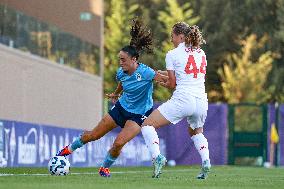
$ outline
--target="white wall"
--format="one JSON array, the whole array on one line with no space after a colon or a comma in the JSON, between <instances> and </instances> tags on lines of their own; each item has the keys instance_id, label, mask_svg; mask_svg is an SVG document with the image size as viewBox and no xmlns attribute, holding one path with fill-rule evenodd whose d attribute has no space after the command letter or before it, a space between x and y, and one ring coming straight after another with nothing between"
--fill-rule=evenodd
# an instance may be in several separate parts
<instances>
[{"instance_id":1,"label":"white wall","mask_svg":"<svg viewBox=\"0 0 284 189\"><path fill-rule=\"evenodd\" d=\"M103 97L102 78L51 62L45 59L4 46L0 44L0 119L12 120L51 125L55 126L73 128L92 129L102 117L102 105Z\"/></svg>"}]
</instances>

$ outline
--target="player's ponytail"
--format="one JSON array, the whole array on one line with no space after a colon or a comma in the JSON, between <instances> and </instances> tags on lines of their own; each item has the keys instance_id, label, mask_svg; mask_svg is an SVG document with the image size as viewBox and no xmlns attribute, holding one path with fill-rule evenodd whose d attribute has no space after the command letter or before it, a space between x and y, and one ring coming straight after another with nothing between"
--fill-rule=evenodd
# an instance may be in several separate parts
<instances>
[{"instance_id":1,"label":"player's ponytail","mask_svg":"<svg viewBox=\"0 0 284 189\"><path fill-rule=\"evenodd\" d=\"M151 47L153 43L151 30L147 28L147 27L143 25L143 22L138 18L136 18L131 21L133 22L132 24L130 32L131 37L130 44L122 48L121 50L128 53L131 57L135 57L137 60L140 54L140 53L146 51L144 52L150 53L153 51L152 47Z\"/></svg>"},{"instance_id":2,"label":"player's ponytail","mask_svg":"<svg viewBox=\"0 0 284 189\"><path fill-rule=\"evenodd\" d=\"M192 25L194 26L190 26L188 32L186 32L185 37L185 42L186 46L190 46L199 48L202 44L206 44L206 41L203 39L201 31L200 31L198 26L196 25Z\"/></svg>"}]
</instances>

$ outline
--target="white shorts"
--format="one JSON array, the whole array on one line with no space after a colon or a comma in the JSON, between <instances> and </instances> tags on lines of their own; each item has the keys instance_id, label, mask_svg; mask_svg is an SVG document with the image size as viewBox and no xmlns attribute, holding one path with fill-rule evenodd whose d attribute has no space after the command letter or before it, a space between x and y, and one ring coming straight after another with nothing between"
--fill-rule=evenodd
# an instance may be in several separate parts
<instances>
[{"instance_id":1,"label":"white shorts","mask_svg":"<svg viewBox=\"0 0 284 189\"><path fill-rule=\"evenodd\" d=\"M177 98L173 96L172 98L158 107L159 112L169 121L174 124L178 123L180 121L184 118L187 118L187 121L191 128L194 129L199 128L204 126L205 120L207 116L208 104L207 98L203 98L203 99L189 95L185 95L187 96L182 98Z\"/></svg>"}]
</instances>

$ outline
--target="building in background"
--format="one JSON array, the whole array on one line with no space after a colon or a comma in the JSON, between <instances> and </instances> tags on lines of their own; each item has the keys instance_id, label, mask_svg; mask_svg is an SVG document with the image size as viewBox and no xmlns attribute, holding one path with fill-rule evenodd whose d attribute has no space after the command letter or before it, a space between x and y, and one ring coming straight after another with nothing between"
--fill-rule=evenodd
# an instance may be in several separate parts
<instances>
[{"instance_id":1,"label":"building in background","mask_svg":"<svg viewBox=\"0 0 284 189\"><path fill-rule=\"evenodd\" d=\"M27 0L23 1L11 0L0 0L0 32L2 40L1 42L14 47L37 54L60 63L64 63L88 72L102 75L101 64L103 59L102 45L103 41L103 0L88 0L84 1L70 0L63 0L59 1L53 0L46 1L42 0ZM95 70L87 69L88 65L79 65L78 60L76 61L75 57L78 56L84 57L84 55L90 60L94 59L95 63L99 65L95 66ZM81 64L86 64L82 57L79 61L84 62ZM90 53L94 53L92 59Z\"/></svg>"},{"instance_id":2,"label":"building in background","mask_svg":"<svg viewBox=\"0 0 284 189\"><path fill-rule=\"evenodd\" d=\"M51 0L47 1L43 0L27 0L23 1L11 0L0 0L0 43L4 44L0 46L0 81L1 89L0 100L1 104L0 109L0 119L11 120L64 127L86 129L91 128L102 118L103 94L103 0L87 0L83 1L71 0Z\"/></svg>"}]
</instances>

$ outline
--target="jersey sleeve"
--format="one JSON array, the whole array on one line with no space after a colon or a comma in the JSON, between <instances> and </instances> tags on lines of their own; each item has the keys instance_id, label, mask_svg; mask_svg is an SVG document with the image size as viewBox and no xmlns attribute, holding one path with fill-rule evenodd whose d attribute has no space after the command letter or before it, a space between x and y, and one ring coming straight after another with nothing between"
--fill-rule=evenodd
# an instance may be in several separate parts
<instances>
[{"instance_id":1,"label":"jersey sleeve","mask_svg":"<svg viewBox=\"0 0 284 189\"><path fill-rule=\"evenodd\" d=\"M146 80L153 80L156 74L156 72L151 68L147 66L145 67L144 76Z\"/></svg>"},{"instance_id":2,"label":"jersey sleeve","mask_svg":"<svg viewBox=\"0 0 284 189\"><path fill-rule=\"evenodd\" d=\"M169 70L174 70L174 60L171 52L168 52L166 55L165 62L166 60L166 69Z\"/></svg>"}]
</instances>

